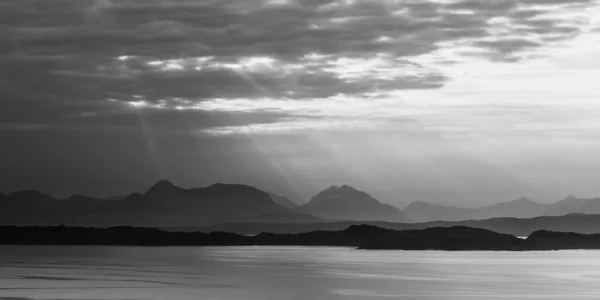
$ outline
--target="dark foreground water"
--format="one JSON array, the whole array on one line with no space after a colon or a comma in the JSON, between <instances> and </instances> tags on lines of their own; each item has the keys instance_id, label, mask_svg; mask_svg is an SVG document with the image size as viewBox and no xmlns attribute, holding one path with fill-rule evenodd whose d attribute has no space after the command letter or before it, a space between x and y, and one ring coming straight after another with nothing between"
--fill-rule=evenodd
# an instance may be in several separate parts
<instances>
[{"instance_id":1,"label":"dark foreground water","mask_svg":"<svg viewBox=\"0 0 600 300\"><path fill-rule=\"evenodd\" d=\"M161 248L125 247L0 246L0 299L233 299L237 300L268 299L278 300L295 299L542 299L600 299L600 251L511 252L364 251L345 248L298 247L165 247Z\"/></svg>"}]
</instances>

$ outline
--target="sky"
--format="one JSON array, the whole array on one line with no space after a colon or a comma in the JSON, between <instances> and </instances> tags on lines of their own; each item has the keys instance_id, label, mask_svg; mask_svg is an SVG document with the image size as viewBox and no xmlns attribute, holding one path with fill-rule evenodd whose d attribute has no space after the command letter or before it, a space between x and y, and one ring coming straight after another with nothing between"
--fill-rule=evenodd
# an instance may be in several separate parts
<instances>
[{"instance_id":1,"label":"sky","mask_svg":"<svg viewBox=\"0 0 600 300\"><path fill-rule=\"evenodd\" d=\"M303 202L330 185L349 184L399 208L413 201L474 207L525 197L541 202L552 202L571 194L581 197L600 197L600 87L600 2L593 0L116 0L0 0L0 192L36 189L60 198L75 194L110 196L143 191L162 178L184 187L206 186L217 182L249 184Z\"/></svg>"}]
</instances>

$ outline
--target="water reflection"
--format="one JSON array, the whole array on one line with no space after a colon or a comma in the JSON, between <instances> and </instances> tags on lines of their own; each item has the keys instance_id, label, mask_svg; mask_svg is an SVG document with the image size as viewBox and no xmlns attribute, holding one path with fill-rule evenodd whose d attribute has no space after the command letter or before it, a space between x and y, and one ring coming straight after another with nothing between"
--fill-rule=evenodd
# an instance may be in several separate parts
<instances>
[{"instance_id":1,"label":"water reflection","mask_svg":"<svg viewBox=\"0 0 600 300\"><path fill-rule=\"evenodd\" d=\"M594 299L600 298L600 251L518 252L367 251L345 248L313 247L170 247L155 248L133 247L62 247L58 246L38 247L0 246L0 298L41 299L274 299L384 299Z\"/></svg>"}]
</instances>

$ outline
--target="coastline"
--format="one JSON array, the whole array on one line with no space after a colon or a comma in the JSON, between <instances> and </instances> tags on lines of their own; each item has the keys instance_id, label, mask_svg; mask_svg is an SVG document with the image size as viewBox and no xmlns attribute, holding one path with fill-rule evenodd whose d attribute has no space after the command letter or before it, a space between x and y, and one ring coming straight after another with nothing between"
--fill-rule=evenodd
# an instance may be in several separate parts
<instances>
[{"instance_id":1,"label":"coastline","mask_svg":"<svg viewBox=\"0 0 600 300\"><path fill-rule=\"evenodd\" d=\"M544 231L536 231L525 239L507 234L497 233L489 230L459 226L444 228L431 228L419 230L391 230L369 225L352 225L344 230L336 231L316 231L294 234L284 234L262 233L252 236L223 232L204 233L200 232L169 232L155 228L125 227L127 226L104 228L56 226L45 227L35 226L24 227L12 226L0 226L0 245L78 245L101 246L142 246L149 247L172 246L309 246L350 247L362 250L408 250L475 251L539 251L600 249L600 234L585 234Z\"/></svg>"}]
</instances>

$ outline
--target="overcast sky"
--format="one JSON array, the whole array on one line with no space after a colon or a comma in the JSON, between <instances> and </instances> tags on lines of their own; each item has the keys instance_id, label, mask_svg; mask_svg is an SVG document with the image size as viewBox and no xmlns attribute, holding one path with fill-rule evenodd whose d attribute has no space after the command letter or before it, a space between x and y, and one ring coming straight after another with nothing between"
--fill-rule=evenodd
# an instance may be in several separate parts
<instances>
[{"instance_id":1,"label":"overcast sky","mask_svg":"<svg viewBox=\"0 0 600 300\"><path fill-rule=\"evenodd\" d=\"M159 179L168 179L183 187L204 186L217 182L250 184L303 202L328 185L348 184L366 191L382 201L402 206L416 200L449 205L478 206L525 196L541 202L557 201L569 194L584 197L600 196L600 3L591 0L172 0L0 0L0 192L34 188L61 198L74 193L104 196L142 191Z\"/></svg>"}]
</instances>

